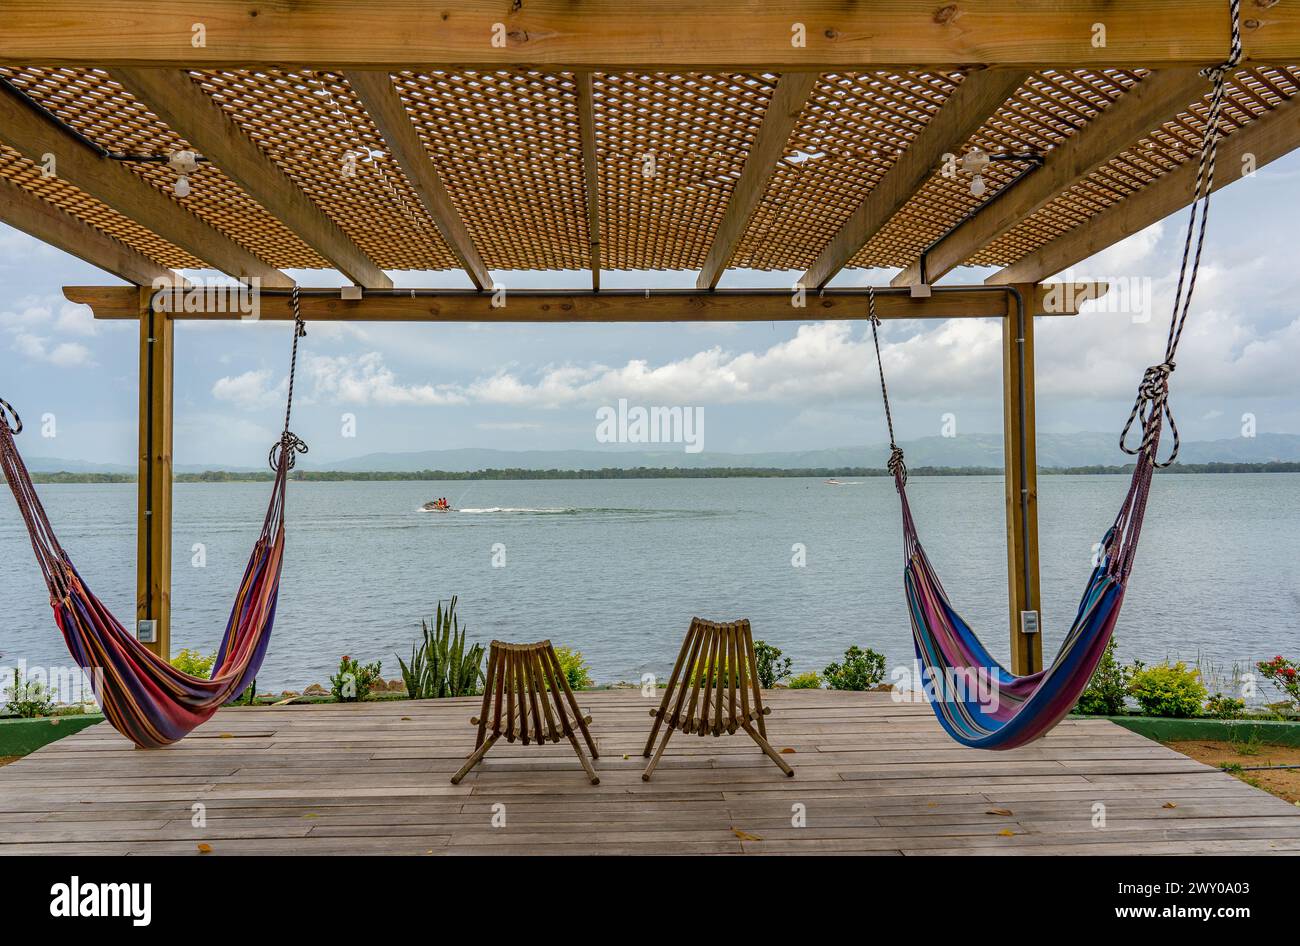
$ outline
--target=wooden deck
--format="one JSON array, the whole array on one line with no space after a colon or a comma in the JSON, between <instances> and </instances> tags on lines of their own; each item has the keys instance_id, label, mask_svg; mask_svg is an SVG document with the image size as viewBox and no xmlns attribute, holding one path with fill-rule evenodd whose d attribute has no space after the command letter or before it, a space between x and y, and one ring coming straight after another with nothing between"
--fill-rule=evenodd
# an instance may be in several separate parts
<instances>
[{"instance_id":1,"label":"wooden deck","mask_svg":"<svg viewBox=\"0 0 1300 946\"><path fill-rule=\"evenodd\" d=\"M1300 853L1300 809L1105 721L1067 721L1036 745L1005 753L979 753L951 744L923 705L897 705L886 695L783 690L770 694L769 736L795 768L796 778L785 778L743 734L718 739L676 735L652 783L639 779L650 702L634 690L578 694L602 751L599 786L588 785L567 743L543 748L501 745L458 787L448 780L472 746L475 699L225 710L175 748L138 751L103 723L0 769L0 853L198 853L204 844L215 854L373 854L693 853L1054 854ZM791 824L798 805L806 806L806 827ZM1098 802L1105 806L1105 828L1094 826ZM493 827L494 812L505 817L504 827Z\"/></svg>"}]
</instances>

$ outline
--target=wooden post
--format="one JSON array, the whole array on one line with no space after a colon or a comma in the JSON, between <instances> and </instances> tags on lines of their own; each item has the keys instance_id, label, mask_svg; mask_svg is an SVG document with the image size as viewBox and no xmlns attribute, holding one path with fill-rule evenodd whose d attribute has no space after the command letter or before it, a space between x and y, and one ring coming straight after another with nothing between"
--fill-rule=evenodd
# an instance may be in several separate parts
<instances>
[{"instance_id":1,"label":"wooden post","mask_svg":"<svg viewBox=\"0 0 1300 946\"><path fill-rule=\"evenodd\" d=\"M152 290L143 287L140 292L139 458L138 481L137 563L137 621L150 620L155 622L155 640L147 646L160 656L170 659L170 618L172 513L173 375L174 323L163 313L153 311L150 302Z\"/></svg>"},{"instance_id":2,"label":"wooden post","mask_svg":"<svg viewBox=\"0 0 1300 946\"><path fill-rule=\"evenodd\" d=\"M1003 321L1003 383L1008 580L1011 644L1011 669L1017 676L1034 672L1042 668L1038 542L1036 444L1034 384L1034 335L1033 308L1026 306L1021 317L1015 297L1009 295L1007 314ZM1019 284L1014 287L1030 305L1037 289L1034 284ZM1028 618L1032 620L1034 633L1025 633Z\"/></svg>"}]
</instances>

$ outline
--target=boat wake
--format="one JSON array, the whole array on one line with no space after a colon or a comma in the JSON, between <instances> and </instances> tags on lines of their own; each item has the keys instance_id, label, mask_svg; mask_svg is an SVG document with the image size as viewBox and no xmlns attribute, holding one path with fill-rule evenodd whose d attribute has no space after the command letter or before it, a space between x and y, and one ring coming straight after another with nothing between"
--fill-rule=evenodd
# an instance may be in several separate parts
<instances>
[{"instance_id":1,"label":"boat wake","mask_svg":"<svg viewBox=\"0 0 1300 946\"><path fill-rule=\"evenodd\" d=\"M456 511L467 514L522 514L545 515L555 515L576 514L582 510L571 507L484 507L480 508L463 508Z\"/></svg>"}]
</instances>

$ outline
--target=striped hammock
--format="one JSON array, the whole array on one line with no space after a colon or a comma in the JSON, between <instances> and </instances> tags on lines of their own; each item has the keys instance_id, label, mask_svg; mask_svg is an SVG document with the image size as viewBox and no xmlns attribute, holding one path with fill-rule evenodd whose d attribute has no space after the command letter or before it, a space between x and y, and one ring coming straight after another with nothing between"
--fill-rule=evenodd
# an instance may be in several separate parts
<instances>
[{"instance_id":1,"label":"striped hammock","mask_svg":"<svg viewBox=\"0 0 1300 946\"><path fill-rule=\"evenodd\" d=\"M995 660L951 604L919 540L906 495L906 472L901 464L892 464L901 502L906 563L904 581L922 687L941 725L955 740L968 747L993 750L1012 749L1032 741L1049 731L1073 708L1104 653L1119 615L1142 525L1154 464L1154 450L1140 454L1122 510L1101 543L1098 561L1090 577L1072 625L1051 665L1036 673L1016 677Z\"/></svg>"},{"instance_id":2,"label":"striped hammock","mask_svg":"<svg viewBox=\"0 0 1300 946\"><path fill-rule=\"evenodd\" d=\"M301 444L290 433L277 444L276 475L266 516L239 588L209 680L185 674L144 646L115 618L84 582L57 539L15 443L14 435L22 430L18 417L12 430L4 415L5 403L0 400L0 466L17 503L49 591L52 611L71 655L88 676L96 698L110 724L140 747L157 748L177 741L211 717L219 707L239 696L252 683L266 654L275 615L285 540L284 502L287 473Z\"/></svg>"}]
</instances>

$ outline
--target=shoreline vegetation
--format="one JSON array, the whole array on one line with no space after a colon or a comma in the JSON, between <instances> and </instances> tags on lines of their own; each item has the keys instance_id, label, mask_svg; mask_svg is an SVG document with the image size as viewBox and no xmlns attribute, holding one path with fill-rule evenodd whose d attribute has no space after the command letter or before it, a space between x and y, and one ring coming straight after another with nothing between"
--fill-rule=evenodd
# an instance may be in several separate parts
<instances>
[{"instance_id":1,"label":"shoreline vegetation","mask_svg":"<svg viewBox=\"0 0 1300 946\"><path fill-rule=\"evenodd\" d=\"M524 480L759 478L857 478L890 476L886 469L873 467L800 468L716 467L687 468L669 467L636 467L587 470L492 468L473 471L324 471L294 470L290 479L302 482ZM1300 461L1278 461L1261 463L1226 463L1178 464L1159 473L1207 474L1300 473ZM135 483L137 478L134 473L68 472L32 472L32 481L38 484L92 484ZM175 483L268 482L274 478L270 471L206 471L199 473L176 473ZM960 467L920 466L909 470L909 476L971 476L1004 475L999 467ZM1133 465L1039 467L1039 475L1095 475L1132 473Z\"/></svg>"}]
</instances>

